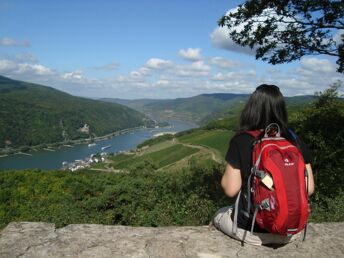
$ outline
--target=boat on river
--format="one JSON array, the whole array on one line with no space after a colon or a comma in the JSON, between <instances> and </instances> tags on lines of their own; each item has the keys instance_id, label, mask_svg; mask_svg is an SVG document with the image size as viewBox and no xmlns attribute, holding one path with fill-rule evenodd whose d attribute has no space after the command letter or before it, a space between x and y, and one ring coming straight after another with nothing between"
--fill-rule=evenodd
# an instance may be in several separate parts
<instances>
[{"instance_id":1,"label":"boat on river","mask_svg":"<svg viewBox=\"0 0 344 258\"><path fill-rule=\"evenodd\" d=\"M111 147L111 145L108 145L101 148L102 151Z\"/></svg>"}]
</instances>

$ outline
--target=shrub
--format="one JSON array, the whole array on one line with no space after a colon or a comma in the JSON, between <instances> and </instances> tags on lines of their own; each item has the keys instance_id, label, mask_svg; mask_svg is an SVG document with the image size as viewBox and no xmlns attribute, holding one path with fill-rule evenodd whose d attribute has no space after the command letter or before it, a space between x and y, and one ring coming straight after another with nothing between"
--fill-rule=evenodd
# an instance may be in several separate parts
<instances>
[{"instance_id":1,"label":"shrub","mask_svg":"<svg viewBox=\"0 0 344 258\"><path fill-rule=\"evenodd\" d=\"M332 214L331 218L337 220L344 217L337 214L344 214L344 206L340 196L343 197L344 185L344 178L342 175L342 169L344 166L344 108L344 103L343 99L339 98L338 90L341 85L339 81L323 92L316 93L317 100L306 109L299 113L291 123L296 132L305 142L309 144L314 156L314 161L313 166L316 188L315 194L312 198L313 205L315 209L314 215L314 219L318 221L324 221L325 215Z\"/></svg>"}]
</instances>

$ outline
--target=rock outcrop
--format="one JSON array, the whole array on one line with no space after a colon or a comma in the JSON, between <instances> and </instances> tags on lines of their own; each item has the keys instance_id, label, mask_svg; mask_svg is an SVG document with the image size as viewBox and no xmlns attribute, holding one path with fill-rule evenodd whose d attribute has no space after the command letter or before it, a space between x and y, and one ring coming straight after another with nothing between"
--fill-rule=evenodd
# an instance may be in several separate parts
<instances>
[{"instance_id":1,"label":"rock outcrop","mask_svg":"<svg viewBox=\"0 0 344 258\"><path fill-rule=\"evenodd\" d=\"M19 223L11 223L0 232L0 258L15 257L95 257L99 258L104 257L195 257L203 258L230 257L338 257L344 257L344 223L310 224L306 242L297 241L276 249L269 247L241 246L240 242L233 240L212 227L205 226L201 227L161 227L157 228L139 227L111 226L89 224L69 225L63 228L56 229L54 224L44 223L23 222Z\"/></svg>"}]
</instances>

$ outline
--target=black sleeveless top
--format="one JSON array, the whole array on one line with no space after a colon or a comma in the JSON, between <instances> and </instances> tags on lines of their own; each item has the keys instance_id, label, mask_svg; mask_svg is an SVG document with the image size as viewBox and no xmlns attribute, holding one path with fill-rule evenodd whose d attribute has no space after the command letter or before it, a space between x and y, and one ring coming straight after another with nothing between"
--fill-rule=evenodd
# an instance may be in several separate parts
<instances>
[{"instance_id":1,"label":"black sleeveless top","mask_svg":"<svg viewBox=\"0 0 344 258\"><path fill-rule=\"evenodd\" d=\"M252 222L252 217L248 218L242 211L247 211L247 181L250 174L251 169L252 165L252 150L253 142L254 138L250 135L246 133L241 133L233 136L229 143L229 147L227 151L225 159L232 167L241 171L242 185L241 190L242 188L241 196L239 202L238 223L238 227L246 230L250 230ZM299 138L298 140L300 144L299 146L305 162L305 164L312 163L312 155L307 145L303 143ZM267 232L264 230L259 228L259 226L255 223L254 232ZM232 220L234 215L234 212L232 212Z\"/></svg>"}]
</instances>

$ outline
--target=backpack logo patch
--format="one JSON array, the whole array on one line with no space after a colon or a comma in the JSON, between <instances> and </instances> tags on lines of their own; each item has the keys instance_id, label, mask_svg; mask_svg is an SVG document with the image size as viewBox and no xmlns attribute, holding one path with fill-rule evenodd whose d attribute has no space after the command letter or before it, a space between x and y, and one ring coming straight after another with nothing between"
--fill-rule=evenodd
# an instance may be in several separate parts
<instances>
[{"instance_id":1,"label":"backpack logo patch","mask_svg":"<svg viewBox=\"0 0 344 258\"><path fill-rule=\"evenodd\" d=\"M289 162L291 161L287 158L285 158L284 161L284 165L287 166L292 166L296 163L292 162Z\"/></svg>"}]
</instances>

